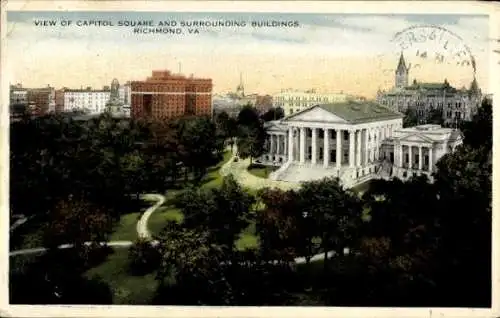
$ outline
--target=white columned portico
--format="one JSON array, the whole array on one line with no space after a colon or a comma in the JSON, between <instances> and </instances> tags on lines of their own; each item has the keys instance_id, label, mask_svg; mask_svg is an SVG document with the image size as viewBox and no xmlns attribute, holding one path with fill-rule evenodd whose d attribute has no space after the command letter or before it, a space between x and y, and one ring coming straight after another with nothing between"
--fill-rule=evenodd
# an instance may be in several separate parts
<instances>
[{"instance_id":1,"label":"white columned portico","mask_svg":"<svg viewBox=\"0 0 500 318\"><path fill-rule=\"evenodd\" d=\"M324 128L323 141L324 139L323 153L324 151L323 157L324 163L324 167L327 168L329 164L330 159L329 140L329 131L331 131L327 128Z\"/></svg>"},{"instance_id":2,"label":"white columned portico","mask_svg":"<svg viewBox=\"0 0 500 318\"><path fill-rule=\"evenodd\" d=\"M421 170L422 170L422 146L419 146L419 154L418 169Z\"/></svg>"},{"instance_id":3,"label":"white columned portico","mask_svg":"<svg viewBox=\"0 0 500 318\"><path fill-rule=\"evenodd\" d=\"M288 161L293 161L293 151L294 145L293 140L294 142L293 133L293 127L290 127L288 131Z\"/></svg>"},{"instance_id":4,"label":"white columned portico","mask_svg":"<svg viewBox=\"0 0 500 318\"><path fill-rule=\"evenodd\" d=\"M342 154L342 147L341 143L342 139L342 130L338 129L336 131L336 168L339 169L341 168Z\"/></svg>"},{"instance_id":5,"label":"white columned portico","mask_svg":"<svg viewBox=\"0 0 500 318\"><path fill-rule=\"evenodd\" d=\"M300 129L300 162L301 164L305 163L305 129L306 128L302 127Z\"/></svg>"},{"instance_id":6,"label":"white columned portico","mask_svg":"<svg viewBox=\"0 0 500 318\"><path fill-rule=\"evenodd\" d=\"M410 144L408 147L409 167L409 169L412 169L412 147Z\"/></svg>"},{"instance_id":7,"label":"white columned portico","mask_svg":"<svg viewBox=\"0 0 500 318\"><path fill-rule=\"evenodd\" d=\"M357 139L356 144L356 166L360 167L362 165L361 160L361 139L362 131L357 129L356 134Z\"/></svg>"},{"instance_id":8,"label":"white columned portico","mask_svg":"<svg viewBox=\"0 0 500 318\"><path fill-rule=\"evenodd\" d=\"M312 164L316 164L317 160L317 128L312 128L312 155L311 160L312 158Z\"/></svg>"},{"instance_id":9,"label":"white columned portico","mask_svg":"<svg viewBox=\"0 0 500 318\"><path fill-rule=\"evenodd\" d=\"M349 130L349 165L351 168L354 167L354 147L354 135L355 131L351 130Z\"/></svg>"},{"instance_id":10,"label":"white columned portico","mask_svg":"<svg viewBox=\"0 0 500 318\"><path fill-rule=\"evenodd\" d=\"M429 146L429 168L428 166L429 172L432 172L433 163L433 159L432 158L433 153L432 144L430 148Z\"/></svg>"}]
</instances>

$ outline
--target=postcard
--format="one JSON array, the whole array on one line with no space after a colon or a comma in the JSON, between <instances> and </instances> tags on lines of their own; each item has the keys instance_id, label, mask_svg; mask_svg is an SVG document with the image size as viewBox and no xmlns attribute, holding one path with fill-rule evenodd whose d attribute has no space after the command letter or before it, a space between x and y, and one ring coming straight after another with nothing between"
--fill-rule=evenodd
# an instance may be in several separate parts
<instances>
[{"instance_id":1,"label":"postcard","mask_svg":"<svg viewBox=\"0 0 500 318\"><path fill-rule=\"evenodd\" d=\"M3 251L2 316L218 316L412 316L492 317L499 314L498 229L494 201L493 103L498 102L500 17L498 8L487 3L285 2L168 2L84 1L51 3L11 1L2 6L2 107L5 162L3 196L6 240Z\"/></svg>"}]
</instances>

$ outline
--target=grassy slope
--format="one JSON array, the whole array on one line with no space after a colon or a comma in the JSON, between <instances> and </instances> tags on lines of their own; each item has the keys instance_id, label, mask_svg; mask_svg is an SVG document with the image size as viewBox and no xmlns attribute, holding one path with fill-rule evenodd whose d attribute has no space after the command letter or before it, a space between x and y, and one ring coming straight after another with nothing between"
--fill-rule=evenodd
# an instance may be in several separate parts
<instances>
[{"instance_id":1,"label":"grassy slope","mask_svg":"<svg viewBox=\"0 0 500 318\"><path fill-rule=\"evenodd\" d=\"M253 165L248 168L248 172L253 175L257 177L267 179L270 173L278 169L277 168L277 167L264 166L258 165Z\"/></svg>"}]
</instances>

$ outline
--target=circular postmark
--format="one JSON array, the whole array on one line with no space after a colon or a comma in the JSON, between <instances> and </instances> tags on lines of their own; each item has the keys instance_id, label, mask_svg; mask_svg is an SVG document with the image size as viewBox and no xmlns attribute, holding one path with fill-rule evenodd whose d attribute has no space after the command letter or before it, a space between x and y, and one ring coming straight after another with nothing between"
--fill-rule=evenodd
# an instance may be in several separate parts
<instances>
[{"instance_id":1,"label":"circular postmark","mask_svg":"<svg viewBox=\"0 0 500 318\"><path fill-rule=\"evenodd\" d=\"M415 25L398 32L393 36L392 41L399 47L401 52L415 54L416 57L422 60L434 60L434 63L455 65L459 67L470 67L475 76L476 72L476 61L471 51L470 47L466 45L461 37L455 33L443 27L435 25Z\"/></svg>"}]
</instances>

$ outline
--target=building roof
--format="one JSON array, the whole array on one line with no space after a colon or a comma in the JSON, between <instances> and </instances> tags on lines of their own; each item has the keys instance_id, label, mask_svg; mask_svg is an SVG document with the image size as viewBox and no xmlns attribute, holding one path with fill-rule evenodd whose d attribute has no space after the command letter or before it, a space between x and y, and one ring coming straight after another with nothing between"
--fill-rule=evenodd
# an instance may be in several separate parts
<instances>
[{"instance_id":1,"label":"building roof","mask_svg":"<svg viewBox=\"0 0 500 318\"><path fill-rule=\"evenodd\" d=\"M301 113L305 113L311 109L318 107L345 120L350 123L354 124L384 120L402 118L403 116L401 113L395 112L375 102L369 101L356 101L350 100L346 102L316 105L288 116L286 119L292 118Z\"/></svg>"}]
</instances>

